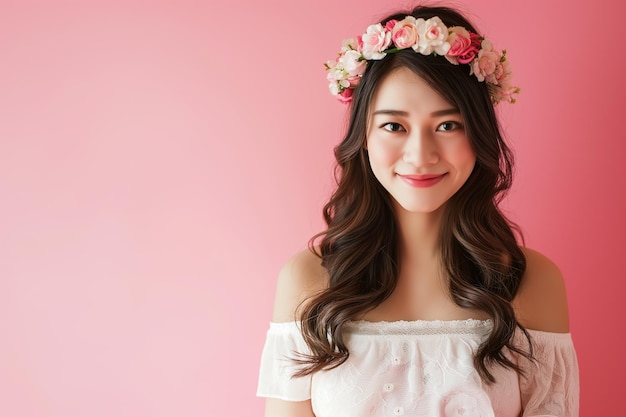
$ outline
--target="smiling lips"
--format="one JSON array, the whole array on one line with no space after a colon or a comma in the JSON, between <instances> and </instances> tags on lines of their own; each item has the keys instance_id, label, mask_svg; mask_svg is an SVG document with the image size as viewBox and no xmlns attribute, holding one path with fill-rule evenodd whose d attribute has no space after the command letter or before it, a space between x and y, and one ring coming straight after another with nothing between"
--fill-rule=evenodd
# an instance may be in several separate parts
<instances>
[{"instance_id":1,"label":"smiling lips","mask_svg":"<svg viewBox=\"0 0 626 417\"><path fill-rule=\"evenodd\" d=\"M410 186L420 188L424 188L432 186L436 184L440 181L445 177L446 173L442 174L437 174L415 175L404 175L398 174L399 177Z\"/></svg>"}]
</instances>

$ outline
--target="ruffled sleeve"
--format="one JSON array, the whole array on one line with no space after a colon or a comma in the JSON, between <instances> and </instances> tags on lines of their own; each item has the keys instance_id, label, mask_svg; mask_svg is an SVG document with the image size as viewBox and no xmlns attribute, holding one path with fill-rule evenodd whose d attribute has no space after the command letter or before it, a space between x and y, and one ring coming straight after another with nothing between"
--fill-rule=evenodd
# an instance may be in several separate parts
<instances>
[{"instance_id":1,"label":"ruffled sleeve","mask_svg":"<svg viewBox=\"0 0 626 417\"><path fill-rule=\"evenodd\" d=\"M579 417L579 377L576 353L569 333L553 333L529 330L533 345L536 362L532 363L523 358L519 364L526 373L520 377L520 390L523 409L523 417Z\"/></svg>"},{"instance_id":2,"label":"ruffled sleeve","mask_svg":"<svg viewBox=\"0 0 626 417\"><path fill-rule=\"evenodd\" d=\"M257 396L281 399L291 401L302 401L310 399L311 381L310 376L296 378L292 376L297 367L291 359L296 357L296 353L305 354L310 353L296 322L271 323L267 335L261 358L260 372L257 391Z\"/></svg>"}]
</instances>

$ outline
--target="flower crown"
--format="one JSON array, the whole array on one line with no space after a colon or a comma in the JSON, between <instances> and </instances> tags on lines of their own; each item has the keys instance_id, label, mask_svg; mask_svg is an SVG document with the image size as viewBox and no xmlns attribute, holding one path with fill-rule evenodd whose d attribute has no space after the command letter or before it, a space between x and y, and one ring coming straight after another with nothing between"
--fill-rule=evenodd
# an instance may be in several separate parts
<instances>
[{"instance_id":1,"label":"flower crown","mask_svg":"<svg viewBox=\"0 0 626 417\"><path fill-rule=\"evenodd\" d=\"M410 48L423 55L442 55L452 64L469 64L469 75L473 75L481 82L487 82L493 104L503 101L515 103L514 94L518 94L520 89L511 84L511 73L506 56L506 50L498 51L494 49L491 43L475 33L470 32L461 26L446 27L438 16L426 19L407 16L402 20L391 20L384 25L380 24L370 25L364 34L356 38L345 39L336 60L325 63L330 92L345 104L352 100L353 91L364 73L368 61L383 59L387 54Z\"/></svg>"}]
</instances>

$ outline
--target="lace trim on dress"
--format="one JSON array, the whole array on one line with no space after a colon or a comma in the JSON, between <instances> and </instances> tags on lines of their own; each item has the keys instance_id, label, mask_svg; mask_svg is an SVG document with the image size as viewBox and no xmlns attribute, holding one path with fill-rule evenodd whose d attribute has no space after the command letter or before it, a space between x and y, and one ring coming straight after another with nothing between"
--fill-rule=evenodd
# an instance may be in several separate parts
<instances>
[{"instance_id":1,"label":"lace trim on dress","mask_svg":"<svg viewBox=\"0 0 626 417\"><path fill-rule=\"evenodd\" d=\"M467 320L453 320L447 321L441 320L391 321L381 321L375 322L362 320L354 321L350 321L345 324L345 331L352 333L357 333L363 335L429 335L452 334L473 334L489 333L493 326L492 320L465 319Z\"/></svg>"}]
</instances>

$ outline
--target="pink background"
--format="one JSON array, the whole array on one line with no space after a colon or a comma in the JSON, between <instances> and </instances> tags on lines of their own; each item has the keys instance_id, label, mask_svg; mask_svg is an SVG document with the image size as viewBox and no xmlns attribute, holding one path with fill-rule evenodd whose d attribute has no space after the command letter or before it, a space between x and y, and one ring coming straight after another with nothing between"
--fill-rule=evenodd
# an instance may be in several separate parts
<instances>
[{"instance_id":1,"label":"pink background","mask_svg":"<svg viewBox=\"0 0 626 417\"><path fill-rule=\"evenodd\" d=\"M392 8L412 3L368 0L318 0L151 2L127 1L55 2L1 1L0 14L0 415L9 417L54 416L260 416L264 401L255 398L258 362L272 307L275 281L280 265L321 228L321 208L331 188L332 148L340 138L345 108L328 95L322 62L334 57L343 38L358 34ZM453 3L472 10L477 24L499 47L506 47L522 94L517 105L502 107L503 123L518 154L518 180L507 204L510 215L524 227L528 245L544 252L559 264L567 280L571 312L571 328L578 350L582 380L581 415L621 416L626 367L620 335L623 329L625 281L624 257L626 168L623 104L626 94L622 28L626 10L621 0L571 1L563 0L531 1L471 0Z\"/></svg>"}]
</instances>

